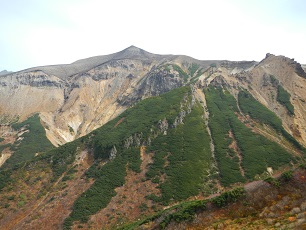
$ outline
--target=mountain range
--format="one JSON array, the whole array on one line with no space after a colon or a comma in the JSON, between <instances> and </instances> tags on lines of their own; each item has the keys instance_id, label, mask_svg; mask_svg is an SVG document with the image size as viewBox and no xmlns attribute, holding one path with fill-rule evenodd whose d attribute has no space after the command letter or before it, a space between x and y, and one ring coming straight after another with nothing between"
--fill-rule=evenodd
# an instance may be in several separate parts
<instances>
[{"instance_id":1,"label":"mountain range","mask_svg":"<svg viewBox=\"0 0 306 230\"><path fill-rule=\"evenodd\" d=\"M12 73L2 71L0 77L0 225L4 229L78 229L164 229L202 229L214 226L227 229L244 226L253 222L265 229L271 227L300 228L306 221L302 214L305 207L296 205L304 202L304 193L306 130L306 67L287 57L268 54L261 62L216 60L204 61L181 55L157 55L132 46L117 53L83 59L70 64L36 67ZM237 216L228 213L220 215L225 210L235 210L234 206L242 212ZM280 211L274 206L283 199L292 200L279 204ZM246 202L250 202L248 211L243 207ZM240 218L241 224L235 222L235 218ZM275 214L269 216L268 209Z\"/></svg>"}]
</instances>

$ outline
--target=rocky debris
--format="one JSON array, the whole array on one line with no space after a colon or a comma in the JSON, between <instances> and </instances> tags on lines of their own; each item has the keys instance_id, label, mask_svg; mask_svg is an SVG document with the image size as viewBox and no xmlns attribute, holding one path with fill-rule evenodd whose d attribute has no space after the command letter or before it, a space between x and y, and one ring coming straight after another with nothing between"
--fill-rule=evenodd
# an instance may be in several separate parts
<instances>
[{"instance_id":1,"label":"rocky debris","mask_svg":"<svg viewBox=\"0 0 306 230\"><path fill-rule=\"evenodd\" d=\"M162 132L165 136L167 133L167 132L169 125L167 120L166 119L165 117L163 120L159 120L158 125L158 127L161 133Z\"/></svg>"},{"instance_id":2,"label":"rocky debris","mask_svg":"<svg viewBox=\"0 0 306 230\"><path fill-rule=\"evenodd\" d=\"M216 76L210 83L211 86L219 86L228 87L229 85L226 81L224 77L220 75Z\"/></svg>"},{"instance_id":3,"label":"rocky debris","mask_svg":"<svg viewBox=\"0 0 306 230\"><path fill-rule=\"evenodd\" d=\"M300 205L301 211L306 211L306 202L304 202Z\"/></svg>"},{"instance_id":4,"label":"rocky debris","mask_svg":"<svg viewBox=\"0 0 306 230\"><path fill-rule=\"evenodd\" d=\"M292 215L297 214L301 211L299 207L296 207L291 210L291 214L294 214Z\"/></svg>"},{"instance_id":5,"label":"rocky debris","mask_svg":"<svg viewBox=\"0 0 306 230\"><path fill-rule=\"evenodd\" d=\"M301 212L303 213L299 213L297 216L297 219L305 219L306 215L305 212Z\"/></svg>"},{"instance_id":6,"label":"rocky debris","mask_svg":"<svg viewBox=\"0 0 306 230\"><path fill-rule=\"evenodd\" d=\"M300 225L306 222L306 219L304 218L299 219L297 221L297 225Z\"/></svg>"},{"instance_id":7,"label":"rocky debris","mask_svg":"<svg viewBox=\"0 0 306 230\"><path fill-rule=\"evenodd\" d=\"M221 67L229 68L231 69L236 68L249 69L251 67L252 67L258 63L255 61L222 61L220 64Z\"/></svg>"},{"instance_id":8,"label":"rocky debris","mask_svg":"<svg viewBox=\"0 0 306 230\"><path fill-rule=\"evenodd\" d=\"M124 146L125 148L129 148L133 143L133 136L129 136L124 142Z\"/></svg>"},{"instance_id":9,"label":"rocky debris","mask_svg":"<svg viewBox=\"0 0 306 230\"><path fill-rule=\"evenodd\" d=\"M195 99L194 93L191 94L193 95L185 95L180 105L181 111L180 110L179 114L175 119L172 126L173 127L175 128L176 127L180 124L183 124L183 121L186 115L190 113L191 113L192 108L194 105L196 100ZM191 87L193 87L192 85ZM193 88L192 89L193 91Z\"/></svg>"},{"instance_id":10,"label":"rocky debris","mask_svg":"<svg viewBox=\"0 0 306 230\"><path fill-rule=\"evenodd\" d=\"M142 145L143 145L143 133L136 133L133 135L128 137L124 142L124 147L127 148L131 147L132 146L138 147Z\"/></svg>"},{"instance_id":11,"label":"rocky debris","mask_svg":"<svg viewBox=\"0 0 306 230\"><path fill-rule=\"evenodd\" d=\"M184 110L183 109L175 119L173 125L174 129L175 128L180 124L183 124L183 120L186 115L186 111Z\"/></svg>"},{"instance_id":12,"label":"rocky debris","mask_svg":"<svg viewBox=\"0 0 306 230\"><path fill-rule=\"evenodd\" d=\"M268 219L270 218L266 219L267 223L270 225L271 225L275 222L274 221L273 219Z\"/></svg>"},{"instance_id":13,"label":"rocky debris","mask_svg":"<svg viewBox=\"0 0 306 230\"><path fill-rule=\"evenodd\" d=\"M109 154L109 160L111 160L115 159L115 158L117 154L117 150L115 146L114 145Z\"/></svg>"}]
</instances>

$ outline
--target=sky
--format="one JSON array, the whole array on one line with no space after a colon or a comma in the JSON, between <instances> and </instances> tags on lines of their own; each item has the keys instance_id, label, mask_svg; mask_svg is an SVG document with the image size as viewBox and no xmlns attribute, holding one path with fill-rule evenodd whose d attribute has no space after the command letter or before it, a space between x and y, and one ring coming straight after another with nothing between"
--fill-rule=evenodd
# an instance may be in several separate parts
<instances>
[{"instance_id":1,"label":"sky","mask_svg":"<svg viewBox=\"0 0 306 230\"><path fill-rule=\"evenodd\" d=\"M166 0L32 0L0 0L0 70L16 71L37 66L72 63L77 60L93 56L104 55L117 52L133 45L152 53L161 54L183 54L202 60L250 60L260 61L269 53L290 57L301 63L306 65L306 0L300 0Z\"/></svg>"}]
</instances>

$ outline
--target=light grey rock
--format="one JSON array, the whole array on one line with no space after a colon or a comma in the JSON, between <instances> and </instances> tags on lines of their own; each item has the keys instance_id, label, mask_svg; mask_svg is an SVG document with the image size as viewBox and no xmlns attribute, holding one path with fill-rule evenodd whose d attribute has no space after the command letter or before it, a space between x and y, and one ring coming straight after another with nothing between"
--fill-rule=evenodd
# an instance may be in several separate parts
<instances>
[{"instance_id":1,"label":"light grey rock","mask_svg":"<svg viewBox=\"0 0 306 230\"><path fill-rule=\"evenodd\" d=\"M115 158L117 154L117 150L115 146L114 145L110 152L109 157L110 160L116 159Z\"/></svg>"},{"instance_id":2,"label":"light grey rock","mask_svg":"<svg viewBox=\"0 0 306 230\"><path fill-rule=\"evenodd\" d=\"M301 210L301 209L297 207L296 207L291 210L291 214L296 214L302 211Z\"/></svg>"},{"instance_id":3,"label":"light grey rock","mask_svg":"<svg viewBox=\"0 0 306 230\"><path fill-rule=\"evenodd\" d=\"M269 212L267 216L270 218L272 218L276 217L275 213L271 212L270 213Z\"/></svg>"},{"instance_id":4,"label":"light grey rock","mask_svg":"<svg viewBox=\"0 0 306 230\"><path fill-rule=\"evenodd\" d=\"M297 220L297 225L300 225L306 222L306 219L304 218L300 219Z\"/></svg>"},{"instance_id":5,"label":"light grey rock","mask_svg":"<svg viewBox=\"0 0 306 230\"><path fill-rule=\"evenodd\" d=\"M301 219L306 217L305 213L303 211L301 214L300 212L297 216L298 219Z\"/></svg>"},{"instance_id":6,"label":"light grey rock","mask_svg":"<svg viewBox=\"0 0 306 230\"><path fill-rule=\"evenodd\" d=\"M306 211L306 202L303 202L300 206L301 211Z\"/></svg>"},{"instance_id":7,"label":"light grey rock","mask_svg":"<svg viewBox=\"0 0 306 230\"><path fill-rule=\"evenodd\" d=\"M269 218L267 219L266 220L267 224L272 225L274 222L274 220Z\"/></svg>"},{"instance_id":8,"label":"light grey rock","mask_svg":"<svg viewBox=\"0 0 306 230\"><path fill-rule=\"evenodd\" d=\"M287 229L289 228L289 229L293 229L296 226L296 223L290 223L290 224L286 225ZM286 229L286 228L285 229Z\"/></svg>"}]
</instances>

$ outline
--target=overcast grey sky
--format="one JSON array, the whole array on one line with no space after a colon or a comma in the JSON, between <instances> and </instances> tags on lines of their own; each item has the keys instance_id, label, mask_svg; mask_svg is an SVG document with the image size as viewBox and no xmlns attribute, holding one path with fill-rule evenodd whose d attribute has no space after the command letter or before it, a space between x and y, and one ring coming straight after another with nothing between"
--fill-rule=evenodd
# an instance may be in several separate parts
<instances>
[{"instance_id":1,"label":"overcast grey sky","mask_svg":"<svg viewBox=\"0 0 306 230\"><path fill-rule=\"evenodd\" d=\"M4 69L15 71L36 66L70 63L82 58L113 53L133 45L153 53L162 54L184 54L202 60L216 59L239 60L252 60L261 61L267 52L279 55L284 55L306 64L306 0L190 0L186 1L176 0L111 0L107 1L103 0L0 0L0 71Z\"/></svg>"}]
</instances>

